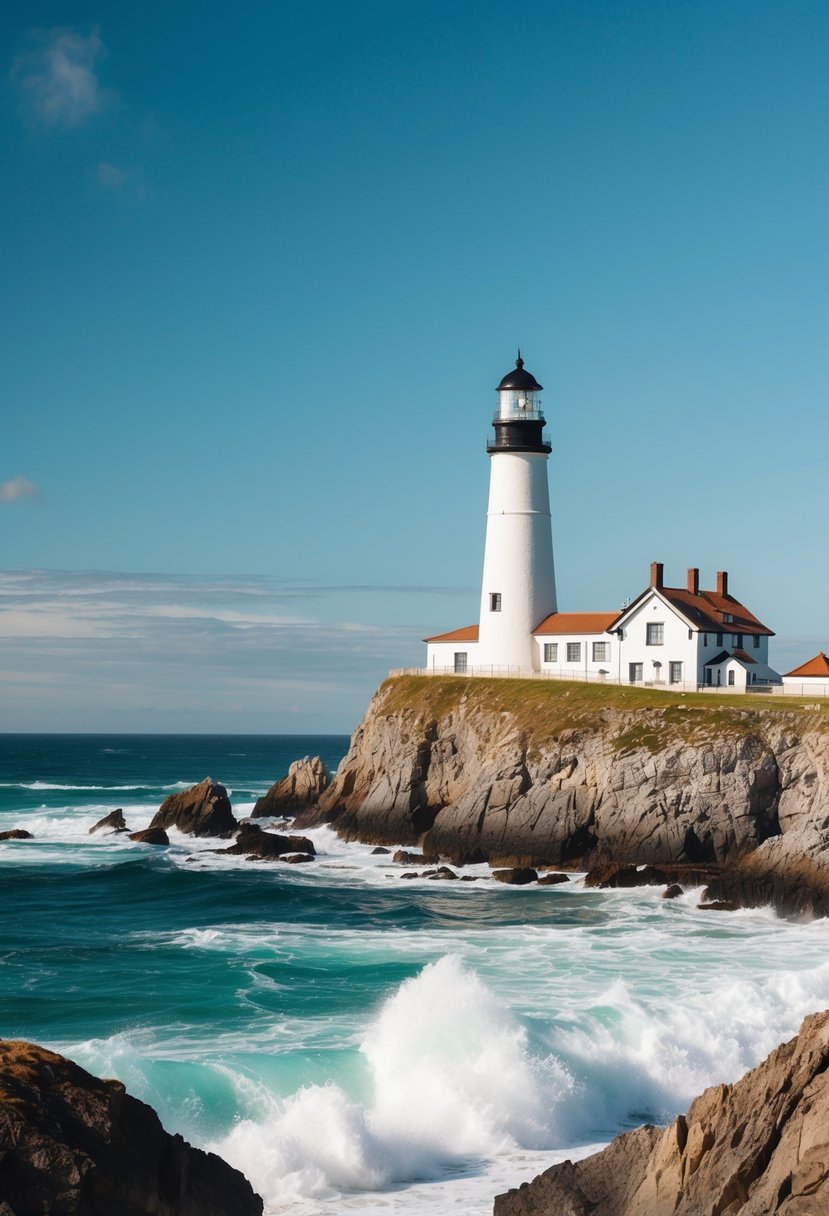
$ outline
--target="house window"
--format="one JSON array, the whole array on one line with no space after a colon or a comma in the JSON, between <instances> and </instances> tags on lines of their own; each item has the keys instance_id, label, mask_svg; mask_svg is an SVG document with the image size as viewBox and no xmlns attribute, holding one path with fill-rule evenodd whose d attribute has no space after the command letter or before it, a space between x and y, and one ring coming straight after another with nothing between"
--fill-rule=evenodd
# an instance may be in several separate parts
<instances>
[{"instance_id":1,"label":"house window","mask_svg":"<svg viewBox=\"0 0 829 1216\"><path fill-rule=\"evenodd\" d=\"M605 642L592 642L592 658L594 662L604 662L609 661L609 643Z\"/></svg>"},{"instance_id":2,"label":"house window","mask_svg":"<svg viewBox=\"0 0 829 1216\"><path fill-rule=\"evenodd\" d=\"M708 634L706 633L704 634L703 635L703 644L706 648L708 645Z\"/></svg>"},{"instance_id":3,"label":"house window","mask_svg":"<svg viewBox=\"0 0 829 1216\"><path fill-rule=\"evenodd\" d=\"M646 645L660 645L664 644L664 623L657 623L649 622L646 626Z\"/></svg>"},{"instance_id":4,"label":"house window","mask_svg":"<svg viewBox=\"0 0 829 1216\"><path fill-rule=\"evenodd\" d=\"M577 642L568 642L566 650L567 662L579 662L581 654L581 643Z\"/></svg>"},{"instance_id":5,"label":"house window","mask_svg":"<svg viewBox=\"0 0 829 1216\"><path fill-rule=\"evenodd\" d=\"M731 623L734 619L733 614L724 611L723 616L723 623Z\"/></svg>"},{"instance_id":6,"label":"house window","mask_svg":"<svg viewBox=\"0 0 829 1216\"><path fill-rule=\"evenodd\" d=\"M711 668L706 667L705 670L705 682L708 686L712 684L712 672Z\"/></svg>"},{"instance_id":7,"label":"house window","mask_svg":"<svg viewBox=\"0 0 829 1216\"><path fill-rule=\"evenodd\" d=\"M558 643L544 643L544 662L551 663L557 662L557 657Z\"/></svg>"},{"instance_id":8,"label":"house window","mask_svg":"<svg viewBox=\"0 0 829 1216\"><path fill-rule=\"evenodd\" d=\"M735 673L733 669L728 671L728 679L727 681L729 686L733 686L735 683Z\"/></svg>"},{"instance_id":9,"label":"house window","mask_svg":"<svg viewBox=\"0 0 829 1216\"><path fill-rule=\"evenodd\" d=\"M753 637L753 649L760 649L760 635L755 634Z\"/></svg>"},{"instance_id":10,"label":"house window","mask_svg":"<svg viewBox=\"0 0 829 1216\"><path fill-rule=\"evenodd\" d=\"M743 642L743 634L733 634L732 637L732 643L735 648L742 648Z\"/></svg>"},{"instance_id":11,"label":"house window","mask_svg":"<svg viewBox=\"0 0 829 1216\"><path fill-rule=\"evenodd\" d=\"M718 632L716 636L717 640L716 644L721 647L723 644L723 632Z\"/></svg>"},{"instance_id":12,"label":"house window","mask_svg":"<svg viewBox=\"0 0 829 1216\"><path fill-rule=\"evenodd\" d=\"M467 666L468 652L454 652L454 672L458 674L463 674L467 672Z\"/></svg>"},{"instance_id":13,"label":"house window","mask_svg":"<svg viewBox=\"0 0 829 1216\"><path fill-rule=\"evenodd\" d=\"M669 682L672 684L678 684L682 682L682 662L671 661L669 665Z\"/></svg>"},{"instance_id":14,"label":"house window","mask_svg":"<svg viewBox=\"0 0 829 1216\"><path fill-rule=\"evenodd\" d=\"M632 683L641 682L643 679L643 663L629 663L629 682Z\"/></svg>"},{"instance_id":15,"label":"house window","mask_svg":"<svg viewBox=\"0 0 829 1216\"><path fill-rule=\"evenodd\" d=\"M502 598L501 593L490 593L490 611L495 612L500 612L502 605Z\"/></svg>"}]
</instances>

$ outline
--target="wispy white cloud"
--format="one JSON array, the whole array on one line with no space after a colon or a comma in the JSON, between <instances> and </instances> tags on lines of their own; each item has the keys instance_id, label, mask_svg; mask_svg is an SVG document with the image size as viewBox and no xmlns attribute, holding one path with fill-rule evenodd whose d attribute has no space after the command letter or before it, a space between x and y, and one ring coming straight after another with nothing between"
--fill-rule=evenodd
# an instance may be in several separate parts
<instances>
[{"instance_id":1,"label":"wispy white cloud","mask_svg":"<svg viewBox=\"0 0 829 1216\"><path fill-rule=\"evenodd\" d=\"M23 476L18 476L0 483L0 504L4 504L22 501L40 501L43 496L39 487Z\"/></svg>"},{"instance_id":2,"label":"wispy white cloud","mask_svg":"<svg viewBox=\"0 0 829 1216\"><path fill-rule=\"evenodd\" d=\"M0 570L0 677L11 693L0 701L0 729L124 729L348 729L356 723L371 693L390 667L416 664L422 654L421 638L444 620L422 616L436 595L450 624L454 622L454 591L417 587L351 587L255 577L219 578L130 573Z\"/></svg>"},{"instance_id":3,"label":"wispy white cloud","mask_svg":"<svg viewBox=\"0 0 829 1216\"><path fill-rule=\"evenodd\" d=\"M115 195L127 196L133 199L143 199L145 195L144 174L142 168L126 168L107 162L101 161L97 166L96 174L99 185L105 190Z\"/></svg>"},{"instance_id":4,"label":"wispy white cloud","mask_svg":"<svg viewBox=\"0 0 829 1216\"><path fill-rule=\"evenodd\" d=\"M97 65L107 52L96 27L86 35L73 28L60 27L47 30L32 30L28 36L28 46L17 55L11 68L11 80L18 89L24 111L27 116L48 126L69 127L79 126L100 111L106 103L107 95L101 87L97 72Z\"/></svg>"}]
</instances>

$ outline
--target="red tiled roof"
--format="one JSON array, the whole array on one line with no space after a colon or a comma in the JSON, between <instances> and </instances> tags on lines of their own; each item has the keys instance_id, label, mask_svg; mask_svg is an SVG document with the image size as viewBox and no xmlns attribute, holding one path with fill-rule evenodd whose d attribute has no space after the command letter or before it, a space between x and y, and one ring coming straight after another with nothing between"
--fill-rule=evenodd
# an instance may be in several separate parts
<instances>
[{"instance_id":1,"label":"red tiled roof","mask_svg":"<svg viewBox=\"0 0 829 1216\"><path fill-rule=\"evenodd\" d=\"M597 634L603 633L616 618L618 613L601 613L554 613L545 618L537 628L533 631L534 635Z\"/></svg>"},{"instance_id":2,"label":"red tiled roof","mask_svg":"<svg viewBox=\"0 0 829 1216\"><path fill-rule=\"evenodd\" d=\"M479 625L470 625L442 634L429 637L424 639L425 642L451 642L472 641L477 642L479 635Z\"/></svg>"},{"instance_id":3,"label":"red tiled roof","mask_svg":"<svg viewBox=\"0 0 829 1216\"><path fill-rule=\"evenodd\" d=\"M745 606L729 595L720 595L714 591L700 591L695 594L684 588L662 587L658 588L649 587L627 608L616 616L615 620L620 620L652 590L660 594L695 628L704 632L741 633L751 635L774 636L773 631L764 626ZM733 619L727 622L723 619L729 613Z\"/></svg>"},{"instance_id":4,"label":"red tiled roof","mask_svg":"<svg viewBox=\"0 0 829 1216\"><path fill-rule=\"evenodd\" d=\"M821 651L814 657L800 666L785 674L789 676L822 677L829 678L829 658L825 653Z\"/></svg>"},{"instance_id":5,"label":"red tiled roof","mask_svg":"<svg viewBox=\"0 0 829 1216\"><path fill-rule=\"evenodd\" d=\"M702 631L756 634L773 636L773 632L761 623L745 606L729 595L720 595L713 591L700 590L696 595L684 588L674 588L662 587L661 591L664 597ZM729 613L734 619L728 622L722 618Z\"/></svg>"}]
</instances>

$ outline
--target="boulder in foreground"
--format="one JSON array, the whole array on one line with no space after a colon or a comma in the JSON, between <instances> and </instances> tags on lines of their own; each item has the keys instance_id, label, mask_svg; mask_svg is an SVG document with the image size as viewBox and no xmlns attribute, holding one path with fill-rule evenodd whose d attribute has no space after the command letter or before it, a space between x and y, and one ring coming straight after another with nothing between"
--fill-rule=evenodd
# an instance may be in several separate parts
<instances>
[{"instance_id":1,"label":"boulder in foreground","mask_svg":"<svg viewBox=\"0 0 829 1216\"><path fill-rule=\"evenodd\" d=\"M237 829L237 822L233 815L230 801L225 787L207 778L198 784L186 790L168 797L150 822L150 828L166 828L175 827L184 833L200 837L230 837Z\"/></svg>"},{"instance_id":2,"label":"boulder in foreground","mask_svg":"<svg viewBox=\"0 0 829 1216\"><path fill-rule=\"evenodd\" d=\"M251 813L254 818L276 816L297 811L315 805L330 783L330 778L324 762L319 756L306 757L291 764L287 776L275 783L262 798L258 799Z\"/></svg>"},{"instance_id":3,"label":"boulder in foreground","mask_svg":"<svg viewBox=\"0 0 829 1216\"><path fill-rule=\"evenodd\" d=\"M495 1198L494 1216L773 1216L822 1216L829 1208L829 1011L806 1018L797 1037L780 1047L735 1084L709 1088L666 1129L645 1126L616 1138L605 1150L574 1164L568 1161L551 1168L530 1183Z\"/></svg>"},{"instance_id":4,"label":"boulder in foreground","mask_svg":"<svg viewBox=\"0 0 829 1216\"><path fill-rule=\"evenodd\" d=\"M0 1210L20 1216L55 1212L65 1216L200 1216L261 1216L264 1206L245 1177L219 1157L190 1146L181 1136L166 1133L152 1108L129 1095L120 1082L98 1079L67 1059L38 1046L21 1041L0 1041L0 1202Z\"/></svg>"},{"instance_id":5,"label":"boulder in foreground","mask_svg":"<svg viewBox=\"0 0 829 1216\"><path fill-rule=\"evenodd\" d=\"M22 840L33 839L32 833L26 830L17 828L0 832L0 841L15 840Z\"/></svg>"}]
</instances>

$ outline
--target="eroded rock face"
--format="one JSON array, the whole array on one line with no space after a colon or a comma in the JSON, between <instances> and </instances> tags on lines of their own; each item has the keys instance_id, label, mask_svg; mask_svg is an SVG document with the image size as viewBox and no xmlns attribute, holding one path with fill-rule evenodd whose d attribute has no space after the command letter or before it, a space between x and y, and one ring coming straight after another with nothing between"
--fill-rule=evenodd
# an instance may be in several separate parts
<instances>
[{"instance_id":1,"label":"eroded rock face","mask_svg":"<svg viewBox=\"0 0 829 1216\"><path fill-rule=\"evenodd\" d=\"M829 1011L806 1018L797 1037L785 1044L734 1085L722 1085L706 1090L668 1129L645 1126L617 1138L603 1151L582 1161L554 1166L529 1184L495 1198L494 1216L733 1216L821 1216L829 1207Z\"/></svg>"},{"instance_id":2,"label":"eroded rock face","mask_svg":"<svg viewBox=\"0 0 829 1216\"><path fill-rule=\"evenodd\" d=\"M165 800L149 825L150 829L175 827L182 832L196 836L228 837L234 834L238 827L225 787L207 778L200 783L187 790L172 795Z\"/></svg>"},{"instance_id":3,"label":"eroded rock face","mask_svg":"<svg viewBox=\"0 0 829 1216\"><path fill-rule=\"evenodd\" d=\"M215 1155L190 1146L181 1136L166 1133L153 1109L129 1095L120 1082L100 1080L63 1057L32 1044L18 1041L0 1041L0 1199L3 1212L20 1216L50 1212L70 1216L217 1216L261 1216L264 1206L244 1176Z\"/></svg>"},{"instance_id":4,"label":"eroded rock face","mask_svg":"<svg viewBox=\"0 0 829 1216\"><path fill-rule=\"evenodd\" d=\"M819 857L829 846L829 733L820 714L782 708L745 710L736 697L732 709L666 699L664 708L625 709L597 706L589 723L584 712L567 721L566 710L557 709L561 723L552 730L539 726L533 716L498 707L502 681L422 679L388 680L376 693L333 782L313 807L297 815L296 827L329 822L343 838L374 844L420 845L426 856L461 863L511 858L523 866L550 864L588 869L611 861L659 867L681 864L696 869L699 883L716 876L717 867L737 868L748 899L769 903L781 888L776 875L799 850L793 841L825 833L824 843L809 849L807 909L829 909L829 869Z\"/></svg>"},{"instance_id":5,"label":"eroded rock face","mask_svg":"<svg viewBox=\"0 0 829 1216\"><path fill-rule=\"evenodd\" d=\"M330 784L330 778L323 760L318 756L306 757L291 764L286 777L275 783L262 798L258 799L251 813L254 818L277 816L294 813L316 804L320 797Z\"/></svg>"}]
</instances>

